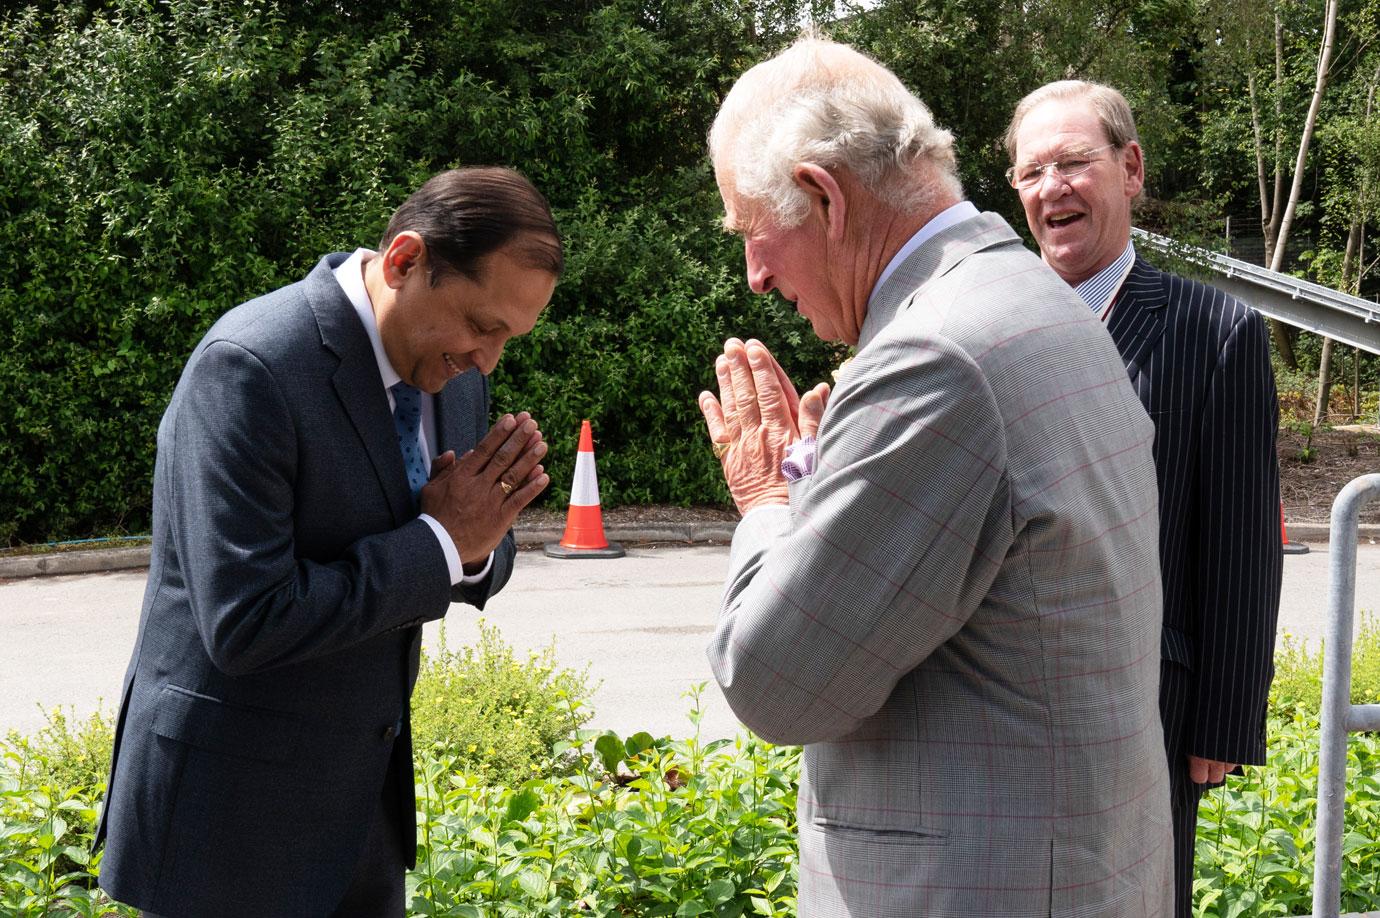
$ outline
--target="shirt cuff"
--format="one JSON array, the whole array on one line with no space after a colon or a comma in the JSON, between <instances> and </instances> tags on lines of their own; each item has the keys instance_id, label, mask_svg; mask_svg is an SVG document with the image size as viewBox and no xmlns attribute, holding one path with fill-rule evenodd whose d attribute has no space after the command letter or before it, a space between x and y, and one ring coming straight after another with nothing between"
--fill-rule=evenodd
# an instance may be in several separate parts
<instances>
[{"instance_id":1,"label":"shirt cuff","mask_svg":"<svg viewBox=\"0 0 1380 918\"><path fill-rule=\"evenodd\" d=\"M451 585L478 583L488 576L493 563L493 552L489 555L483 568L477 575L464 575L463 565L453 541L440 522L426 513L418 515L420 519L426 522L436 536L446 560Z\"/></svg>"}]
</instances>

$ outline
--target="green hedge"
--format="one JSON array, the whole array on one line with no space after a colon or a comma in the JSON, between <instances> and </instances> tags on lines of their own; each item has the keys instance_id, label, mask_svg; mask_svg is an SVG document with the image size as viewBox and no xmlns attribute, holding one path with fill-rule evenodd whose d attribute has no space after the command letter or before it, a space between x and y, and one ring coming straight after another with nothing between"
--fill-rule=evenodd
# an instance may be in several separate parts
<instances>
[{"instance_id":1,"label":"green hedge","mask_svg":"<svg viewBox=\"0 0 1380 918\"><path fill-rule=\"evenodd\" d=\"M713 381L712 360L727 333L758 335L772 342L805 383L822 378L834 359L789 307L750 295L742 278L740 245L719 231L720 207L704 153L704 134L726 86L755 56L793 29L798 3L770 4L771 12L701 0L552 4L529 0L272 3L265 0L95 0L85 3L49 3L8 14L0 29L0 249L11 254L0 291L0 544L148 530L156 426L188 352L217 316L241 301L303 276L323 253L376 243L393 208L428 175L453 165L498 162L520 167L548 194L567 239L570 269L541 325L511 346L495 378L496 410L531 409L552 440L553 505L567 500L579 420L594 420L604 502L724 503L728 497L701 434L695 394Z\"/></svg>"}]
</instances>

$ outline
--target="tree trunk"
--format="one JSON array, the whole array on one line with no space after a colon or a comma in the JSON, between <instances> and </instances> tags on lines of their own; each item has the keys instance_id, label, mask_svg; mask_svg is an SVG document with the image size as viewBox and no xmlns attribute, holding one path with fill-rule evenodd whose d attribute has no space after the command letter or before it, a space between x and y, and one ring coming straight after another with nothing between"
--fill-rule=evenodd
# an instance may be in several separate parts
<instances>
[{"instance_id":1,"label":"tree trunk","mask_svg":"<svg viewBox=\"0 0 1380 918\"><path fill-rule=\"evenodd\" d=\"M1295 164L1292 185L1275 244L1270 269L1277 272L1281 270L1288 240L1302 187L1308 151L1315 128L1322 97L1328 81L1335 36L1339 0L1327 0L1326 23L1316 75L1315 86L1306 118ZM1280 351L1280 357L1290 369L1297 369L1297 363L1288 334L1279 323L1272 323L1272 332Z\"/></svg>"},{"instance_id":2,"label":"tree trunk","mask_svg":"<svg viewBox=\"0 0 1380 918\"><path fill-rule=\"evenodd\" d=\"M1327 412L1330 395L1332 354L1334 343L1333 339L1324 337L1323 345L1319 365L1318 392L1312 424L1315 430L1321 427L1327 419Z\"/></svg>"}]
</instances>

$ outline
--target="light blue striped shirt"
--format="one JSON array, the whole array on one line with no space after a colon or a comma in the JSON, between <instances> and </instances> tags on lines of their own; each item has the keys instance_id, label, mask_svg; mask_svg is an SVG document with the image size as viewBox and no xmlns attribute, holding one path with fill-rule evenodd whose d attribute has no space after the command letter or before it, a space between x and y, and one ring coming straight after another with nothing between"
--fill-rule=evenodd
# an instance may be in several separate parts
<instances>
[{"instance_id":1,"label":"light blue striped shirt","mask_svg":"<svg viewBox=\"0 0 1380 918\"><path fill-rule=\"evenodd\" d=\"M1135 259L1133 243L1128 240L1127 246L1121 255L1100 271L1075 287L1076 293L1105 321L1109 312L1112 299L1128 275Z\"/></svg>"}]
</instances>

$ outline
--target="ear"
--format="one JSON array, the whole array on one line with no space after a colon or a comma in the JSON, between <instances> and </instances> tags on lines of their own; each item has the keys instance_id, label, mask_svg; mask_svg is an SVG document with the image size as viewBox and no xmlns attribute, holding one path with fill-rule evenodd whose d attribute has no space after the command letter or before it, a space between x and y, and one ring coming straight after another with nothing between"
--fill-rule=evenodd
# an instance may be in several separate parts
<instances>
[{"instance_id":1,"label":"ear","mask_svg":"<svg viewBox=\"0 0 1380 918\"><path fill-rule=\"evenodd\" d=\"M1143 151L1137 142L1130 140L1122 152L1126 198L1131 199L1139 194L1144 184L1144 174Z\"/></svg>"},{"instance_id":2,"label":"ear","mask_svg":"<svg viewBox=\"0 0 1380 918\"><path fill-rule=\"evenodd\" d=\"M793 170L793 178L796 184L808 197L811 217L821 220L829 238L836 241L842 240L846 226L847 204L841 185L827 169L814 163L798 163Z\"/></svg>"},{"instance_id":3,"label":"ear","mask_svg":"<svg viewBox=\"0 0 1380 918\"><path fill-rule=\"evenodd\" d=\"M414 231L406 230L399 233L392 239L381 257L384 281L389 287L396 289L401 287L408 275L425 269L426 247L421 237Z\"/></svg>"}]
</instances>

